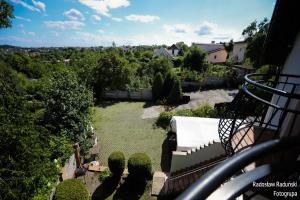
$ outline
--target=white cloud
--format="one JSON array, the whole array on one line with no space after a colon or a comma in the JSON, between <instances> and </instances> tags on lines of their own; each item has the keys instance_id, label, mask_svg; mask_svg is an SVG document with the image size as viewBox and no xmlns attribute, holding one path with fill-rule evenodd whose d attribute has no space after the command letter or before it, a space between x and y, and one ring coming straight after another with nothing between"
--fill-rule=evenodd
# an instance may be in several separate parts
<instances>
[{"instance_id":1,"label":"white cloud","mask_svg":"<svg viewBox=\"0 0 300 200\"><path fill-rule=\"evenodd\" d=\"M85 19L82 13L79 11L73 8L69 10L68 10L63 13L65 17L66 16L69 20L75 21L77 20L84 21Z\"/></svg>"},{"instance_id":2,"label":"white cloud","mask_svg":"<svg viewBox=\"0 0 300 200\"><path fill-rule=\"evenodd\" d=\"M28 32L24 31L26 30L22 30L22 33L25 35L35 36L36 35L35 32L30 31Z\"/></svg>"},{"instance_id":3,"label":"white cloud","mask_svg":"<svg viewBox=\"0 0 300 200\"><path fill-rule=\"evenodd\" d=\"M122 7L128 7L130 4L129 0L77 0L81 3L91 8L92 9L96 10L99 14L106 16L110 16L109 13L110 9L114 9Z\"/></svg>"},{"instance_id":4,"label":"white cloud","mask_svg":"<svg viewBox=\"0 0 300 200\"><path fill-rule=\"evenodd\" d=\"M45 12L46 11L46 7L45 3L44 3L40 1L38 1L32 0L33 4L37 7Z\"/></svg>"},{"instance_id":5,"label":"white cloud","mask_svg":"<svg viewBox=\"0 0 300 200\"><path fill-rule=\"evenodd\" d=\"M122 18L114 17L110 19L114 20L112 21L120 22L124 20Z\"/></svg>"},{"instance_id":6,"label":"white cloud","mask_svg":"<svg viewBox=\"0 0 300 200\"><path fill-rule=\"evenodd\" d=\"M132 21L136 21L144 23L154 22L152 21L158 20L161 18L157 16L147 15L139 15L131 14L133 15L129 15L125 17L127 20Z\"/></svg>"},{"instance_id":7,"label":"white cloud","mask_svg":"<svg viewBox=\"0 0 300 200\"><path fill-rule=\"evenodd\" d=\"M204 35L210 35L216 32L217 32L218 26L217 24L206 21L204 21L195 31L199 36Z\"/></svg>"},{"instance_id":8,"label":"white cloud","mask_svg":"<svg viewBox=\"0 0 300 200\"><path fill-rule=\"evenodd\" d=\"M219 27L218 24L206 21L204 21L198 25L194 26L193 26L189 24L182 24L164 25L163 28L170 39L174 41L183 41L187 43L197 42L210 43L213 39L217 42L222 41L228 41L231 39L238 40L240 37L239 31L234 30L226 28L226 29Z\"/></svg>"},{"instance_id":9,"label":"white cloud","mask_svg":"<svg viewBox=\"0 0 300 200\"><path fill-rule=\"evenodd\" d=\"M51 31L52 34L57 37L59 36L59 33L56 31Z\"/></svg>"},{"instance_id":10,"label":"white cloud","mask_svg":"<svg viewBox=\"0 0 300 200\"><path fill-rule=\"evenodd\" d=\"M100 29L98 29L97 32L102 33L104 33L104 30Z\"/></svg>"},{"instance_id":11,"label":"white cloud","mask_svg":"<svg viewBox=\"0 0 300 200\"><path fill-rule=\"evenodd\" d=\"M97 15L92 15L91 17L93 22L96 23L96 22L101 20L101 17Z\"/></svg>"},{"instance_id":12,"label":"white cloud","mask_svg":"<svg viewBox=\"0 0 300 200\"><path fill-rule=\"evenodd\" d=\"M45 21L44 23L47 27L52 28L54 28L64 30L69 29L73 29L77 30L86 25L82 22L76 21Z\"/></svg>"},{"instance_id":13,"label":"white cloud","mask_svg":"<svg viewBox=\"0 0 300 200\"><path fill-rule=\"evenodd\" d=\"M23 20L29 22L31 22L31 19L27 18L24 18L20 16L15 16L16 19Z\"/></svg>"},{"instance_id":14,"label":"white cloud","mask_svg":"<svg viewBox=\"0 0 300 200\"><path fill-rule=\"evenodd\" d=\"M12 2L16 4L19 4L24 7L32 11L36 11L40 12L41 11L37 8L33 6L28 4L25 2L21 0L9 0Z\"/></svg>"},{"instance_id":15,"label":"white cloud","mask_svg":"<svg viewBox=\"0 0 300 200\"><path fill-rule=\"evenodd\" d=\"M176 24L172 25L165 25L163 26L164 30L165 30L170 33L178 33L176 34L190 33L192 30L191 26L188 24Z\"/></svg>"}]
</instances>

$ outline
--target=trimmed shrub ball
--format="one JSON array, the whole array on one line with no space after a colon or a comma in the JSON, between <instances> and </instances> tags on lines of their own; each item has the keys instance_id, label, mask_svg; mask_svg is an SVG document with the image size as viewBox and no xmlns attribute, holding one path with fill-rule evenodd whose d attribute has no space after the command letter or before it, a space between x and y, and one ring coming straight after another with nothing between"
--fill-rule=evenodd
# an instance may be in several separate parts
<instances>
[{"instance_id":1,"label":"trimmed shrub ball","mask_svg":"<svg viewBox=\"0 0 300 200\"><path fill-rule=\"evenodd\" d=\"M144 153L136 153L132 155L131 156L128 161L128 169L130 176L134 177L136 179L143 180L150 179L152 174L152 167L151 160L148 155L147 155Z\"/></svg>"},{"instance_id":2,"label":"trimmed shrub ball","mask_svg":"<svg viewBox=\"0 0 300 200\"><path fill-rule=\"evenodd\" d=\"M123 153L119 151L117 151L112 153L111 153L108 159L108 164L109 168L113 175L117 175L118 176L122 175L125 168L125 157Z\"/></svg>"},{"instance_id":3,"label":"trimmed shrub ball","mask_svg":"<svg viewBox=\"0 0 300 200\"><path fill-rule=\"evenodd\" d=\"M57 186L54 198L56 200L90 200L90 197L88 192L85 186L80 180L76 179L70 179L62 182Z\"/></svg>"}]
</instances>

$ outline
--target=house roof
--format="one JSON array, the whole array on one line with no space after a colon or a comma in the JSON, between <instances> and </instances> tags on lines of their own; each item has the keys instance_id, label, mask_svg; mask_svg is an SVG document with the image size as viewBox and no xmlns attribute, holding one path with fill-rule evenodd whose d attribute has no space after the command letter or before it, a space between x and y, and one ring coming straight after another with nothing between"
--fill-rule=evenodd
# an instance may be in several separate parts
<instances>
[{"instance_id":1,"label":"house roof","mask_svg":"<svg viewBox=\"0 0 300 200\"><path fill-rule=\"evenodd\" d=\"M225 50L225 48L223 44L219 44L209 43L205 44L207 43L193 43L193 45L196 45L200 47L205 51L208 53L213 53L218 51Z\"/></svg>"},{"instance_id":2,"label":"house roof","mask_svg":"<svg viewBox=\"0 0 300 200\"><path fill-rule=\"evenodd\" d=\"M299 10L298 1L277 0L270 23L268 32L266 40L264 46L264 50L262 58L262 62L266 64L283 65L288 55L293 48L293 44L299 31L300 27L299 18L300 20L300 14Z\"/></svg>"},{"instance_id":3,"label":"house roof","mask_svg":"<svg viewBox=\"0 0 300 200\"><path fill-rule=\"evenodd\" d=\"M156 55L160 55L168 57L172 57L170 58L174 57L169 53L171 52L168 52L168 50L162 47L158 49L155 49L154 51L155 56Z\"/></svg>"},{"instance_id":4,"label":"house roof","mask_svg":"<svg viewBox=\"0 0 300 200\"><path fill-rule=\"evenodd\" d=\"M239 44L246 43L246 41L238 41L234 42L234 44Z\"/></svg>"},{"instance_id":5,"label":"house roof","mask_svg":"<svg viewBox=\"0 0 300 200\"><path fill-rule=\"evenodd\" d=\"M171 45L168 49L174 49L174 48L179 50L180 48L175 44Z\"/></svg>"}]
</instances>

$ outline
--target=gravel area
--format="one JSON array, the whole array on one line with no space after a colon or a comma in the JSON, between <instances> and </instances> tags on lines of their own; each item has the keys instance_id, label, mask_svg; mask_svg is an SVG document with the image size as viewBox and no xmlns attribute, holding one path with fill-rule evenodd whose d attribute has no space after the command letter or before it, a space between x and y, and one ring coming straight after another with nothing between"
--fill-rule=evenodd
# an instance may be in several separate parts
<instances>
[{"instance_id":1,"label":"gravel area","mask_svg":"<svg viewBox=\"0 0 300 200\"><path fill-rule=\"evenodd\" d=\"M232 90L224 89L215 89L217 90L197 91L198 92L185 93L183 94L190 96L190 100L189 103L180 105L175 108L174 109L174 110L187 109L192 109L196 108L202 103L207 102L213 106L217 103L227 102L231 102L236 94L239 93L237 89ZM160 112L164 111L166 109L162 106L158 106L156 105L144 109L141 118L144 119L154 118L158 117Z\"/></svg>"}]
</instances>

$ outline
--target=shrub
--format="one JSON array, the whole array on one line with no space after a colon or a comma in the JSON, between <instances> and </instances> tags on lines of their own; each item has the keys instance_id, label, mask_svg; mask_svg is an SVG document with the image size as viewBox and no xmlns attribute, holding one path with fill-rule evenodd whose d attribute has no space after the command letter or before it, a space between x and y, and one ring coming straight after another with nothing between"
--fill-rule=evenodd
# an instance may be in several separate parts
<instances>
[{"instance_id":1,"label":"shrub","mask_svg":"<svg viewBox=\"0 0 300 200\"><path fill-rule=\"evenodd\" d=\"M122 175L123 172L125 167L125 157L123 153L119 151L117 151L112 153L111 153L108 159L108 164L109 168L113 175L119 176Z\"/></svg>"},{"instance_id":2,"label":"shrub","mask_svg":"<svg viewBox=\"0 0 300 200\"><path fill-rule=\"evenodd\" d=\"M204 50L199 47L194 45L194 46L191 47L189 52L185 55L183 62L184 62L183 66L186 68L202 72L205 70L206 59L207 55Z\"/></svg>"},{"instance_id":3,"label":"shrub","mask_svg":"<svg viewBox=\"0 0 300 200\"><path fill-rule=\"evenodd\" d=\"M70 179L62 182L57 186L54 199L57 200L90 200L89 194L85 186L80 180L76 179Z\"/></svg>"},{"instance_id":4,"label":"shrub","mask_svg":"<svg viewBox=\"0 0 300 200\"><path fill-rule=\"evenodd\" d=\"M173 112L161 112L158 118L157 117L156 125L159 126L163 128L167 128L167 127L170 123L170 121L174 114Z\"/></svg>"},{"instance_id":5,"label":"shrub","mask_svg":"<svg viewBox=\"0 0 300 200\"><path fill-rule=\"evenodd\" d=\"M105 170L99 173L99 181L103 182L102 183L106 181L107 179L111 177L112 174L111 173L108 169Z\"/></svg>"},{"instance_id":6,"label":"shrub","mask_svg":"<svg viewBox=\"0 0 300 200\"><path fill-rule=\"evenodd\" d=\"M168 102L172 104L175 104L180 103L180 102L182 98L182 90L180 81L177 79L176 79L173 86L171 91L168 97Z\"/></svg>"},{"instance_id":7,"label":"shrub","mask_svg":"<svg viewBox=\"0 0 300 200\"><path fill-rule=\"evenodd\" d=\"M168 95L169 95L172 88L174 84L175 78L173 74L169 72L166 76L166 77L163 84L163 94L162 94L164 98L168 97Z\"/></svg>"},{"instance_id":8,"label":"shrub","mask_svg":"<svg viewBox=\"0 0 300 200\"><path fill-rule=\"evenodd\" d=\"M152 92L153 100L156 101L162 98L163 88L163 84L164 84L162 75L160 74L162 73L157 73L154 78L152 89Z\"/></svg>"},{"instance_id":9,"label":"shrub","mask_svg":"<svg viewBox=\"0 0 300 200\"><path fill-rule=\"evenodd\" d=\"M152 167L151 160L149 157L149 156L144 153L136 153L132 155L131 156L128 161L128 169L130 176L134 177L134 178L139 180L143 180L143 181L150 178L152 174Z\"/></svg>"},{"instance_id":10,"label":"shrub","mask_svg":"<svg viewBox=\"0 0 300 200\"><path fill-rule=\"evenodd\" d=\"M176 113L176 115L181 116L185 116L190 117L194 116L193 111L190 109L181 109L183 110L178 110Z\"/></svg>"},{"instance_id":11,"label":"shrub","mask_svg":"<svg viewBox=\"0 0 300 200\"><path fill-rule=\"evenodd\" d=\"M208 103L204 103L202 104L196 109L191 112L193 112L193 116L198 117L208 117L213 118L211 117L216 117L216 112L213 107L209 104Z\"/></svg>"}]
</instances>

